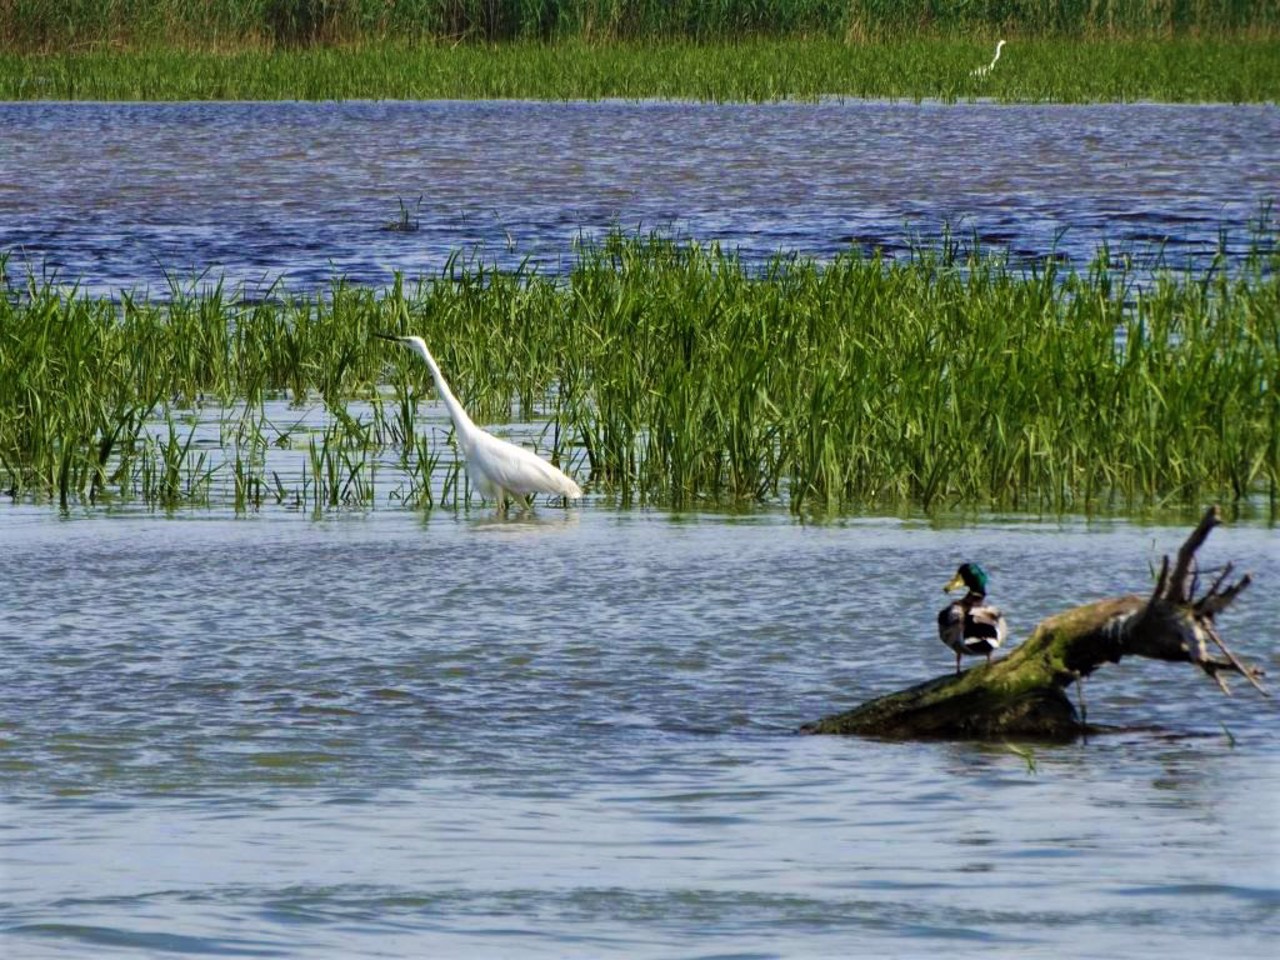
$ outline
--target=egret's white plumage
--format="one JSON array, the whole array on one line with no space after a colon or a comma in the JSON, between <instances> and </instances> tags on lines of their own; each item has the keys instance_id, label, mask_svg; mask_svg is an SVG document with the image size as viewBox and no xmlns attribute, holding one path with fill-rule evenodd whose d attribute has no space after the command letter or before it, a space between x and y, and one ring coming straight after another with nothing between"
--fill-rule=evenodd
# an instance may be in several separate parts
<instances>
[{"instance_id":1,"label":"egret's white plumage","mask_svg":"<svg viewBox=\"0 0 1280 960\"><path fill-rule=\"evenodd\" d=\"M501 511L509 498L522 503L531 494L545 494L572 499L580 499L584 493L576 482L559 469L527 449L494 436L477 426L454 395L424 340L417 336L399 336L378 333L380 338L400 343L419 355L427 365L442 401L449 412L464 459L467 472L483 497L496 500Z\"/></svg>"},{"instance_id":2,"label":"egret's white plumage","mask_svg":"<svg viewBox=\"0 0 1280 960\"><path fill-rule=\"evenodd\" d=\"M1003 38L998 41L994 56L990 64L971 71L971 76L983 77L987 75L992 71L1000 57L1001 51L1006 42Z\"/></svg>"}]
</instances>

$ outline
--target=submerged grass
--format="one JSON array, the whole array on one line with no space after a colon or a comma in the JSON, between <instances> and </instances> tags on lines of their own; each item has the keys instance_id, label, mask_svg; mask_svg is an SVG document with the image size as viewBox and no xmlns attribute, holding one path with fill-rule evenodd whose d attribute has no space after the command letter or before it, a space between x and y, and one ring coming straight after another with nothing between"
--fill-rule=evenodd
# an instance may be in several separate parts
<instances>
[{"instance_id":1,"label":"submerged grass","mask_svg":"<svg viewBox=\"0 0 1280 960\"><path fill-rule=\"evenodd\" d=\"M848 44L836 39L751 39L740 42L693 43L686 41L605 44L520 42L495 46L385 43L368 46L222 52L172 48L118 49L80 48L44 55L0 53L0 99L177 100L342 99L535 99L672 98L718 101L763 101L841 96L915 99L1085 102L1147 100L1178 102L1263 102L1280 100L1280 39L1227 37L1132 38L1091 41L1062 38L1017 38L1005 47L998 67L984 78L970 75L991 57L991 37L914 39L909 33L904 38Z\"/></svg>"},{"instance_id":2,"label":"submerged grass","mask_svg":"<svg viewBox=\"0 0 1280 960\"><path fill-rule=\"evenodd\" d=\"M1143 277L1105 252L1084 272L1013 269L1002 259L963 255L949 245L895 263L848 254L827 265L784 257L755 272L719 249L664 239L615 237L583 250L567 281L496 271L458 258L435 280L379 293L338 283L324 296L250 305L227 300L219 291L167 303L113 302L35 286L0 302L0 477L13 498L84 502L115 498L163 506L209 501L216 471L233 474L236 510L276 503L317 510L398 500L429 505L466 500L465 477L424 430L418 404L432 389L421 365L372 339L372 332L404 326L426 337L460 397L481 424L551 417L542 449L614 501L675 506L780 503L799 513L909 507L931 511L970 507L1045 512L1140 511L1219 499L1276 506L1280 487L1280 281L1270 237L1239 270ZM281 396L324 404L329 425L306 440L302 481L289 483L269 468L288 431L267 429L263 404ZM242 413L219 437L223 464L211 467L186 420L200 401ZM380 491L377 471L388 455L399 459L409 486Z\"/></svg>"}]
</instances>

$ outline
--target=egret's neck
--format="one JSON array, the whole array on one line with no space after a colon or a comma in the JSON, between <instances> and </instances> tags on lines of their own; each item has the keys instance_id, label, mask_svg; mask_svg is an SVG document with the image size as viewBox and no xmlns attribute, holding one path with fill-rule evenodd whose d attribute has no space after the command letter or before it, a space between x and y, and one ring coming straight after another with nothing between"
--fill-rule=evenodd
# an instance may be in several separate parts
<instances>
[{"instance_id":1,"label":"egret's neck","mask_svg":"<svg viewBox=\"0 0 1280 960\"><path fill-rule=\"evenodd\" d=\"M464 449L468 449L478 429L452 391L434 358L424 346L420 351L430 371L438 393L449 412Z\"/></svg>"}]
</instances>

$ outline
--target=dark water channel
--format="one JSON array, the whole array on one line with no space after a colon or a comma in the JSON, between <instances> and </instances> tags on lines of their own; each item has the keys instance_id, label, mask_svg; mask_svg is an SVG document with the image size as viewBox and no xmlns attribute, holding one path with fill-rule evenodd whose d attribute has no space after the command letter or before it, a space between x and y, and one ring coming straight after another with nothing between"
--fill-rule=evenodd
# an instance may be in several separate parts
<instances>
[{"instance_id":1,"label":"dark water channel","mask_svg":"<svg viewBox=\"0 0 1280 960\"><path fill-rule=\"evenodd\" d=\"M571 260L574 241L616 228L626 232L660 230L736 248L753 261L784 251L825 258L852 247L901 255L917 238L933 243L945 227L1026 260L1055 253L1083 266L1105 239L1115 251L1162 252L1173 266L1208 262L1224 231L1233 256L1249 243L1250 223L1280 191L1280 111L1273 106L1061 105L961 105L849 102L724 105L685 103L353 102L346 103L168 104L15 103L0 105L0 249L12 253L11 273L44 269L93 291L144 290L164 296L169 280L226 279L253 294L279 278L296 291L325 284L335 275L382 286L395 271L431 276L459 249L509 268L528 258L545 271L559 271ZM414 232L385 230L401 218L401 201Z\"/></svg>"}]
</instances>

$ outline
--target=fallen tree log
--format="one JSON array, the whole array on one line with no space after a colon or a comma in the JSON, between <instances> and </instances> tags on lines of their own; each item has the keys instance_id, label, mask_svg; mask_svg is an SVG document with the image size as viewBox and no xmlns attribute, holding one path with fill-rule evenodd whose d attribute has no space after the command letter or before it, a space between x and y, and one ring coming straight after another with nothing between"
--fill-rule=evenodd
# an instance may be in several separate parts
<instances>
[{"instance_id":1,"label":"fallen tree log","mask_svg":"<svg viewBox=\"0 0 1280 960\"><path fill-rule=\"evenodd\" d=\"M1057 740L1072 739L1087 731L1084 717L1079 714L1065 691L1103 665L1130 655L1192 664L1217 682L1223 692L1230 694L1225 676L1238 673L1265 695L1260 668L1242 662L1220 638L1213 620L1252 582L1248 574L1228 585L1234 567L1229 563L1198 599L1199 579L1195 557L1211 530L1221 522L1218 508L1213 507L1181 546L1172 568L1166 555L1154 592L1147 598L1135 595L1106 599L1080 606L1041 621L1026 641L1003 659L971 668L962 674L943 676L803 726L801 732L816 734L855 734L897 738L1022 736Z\"/></svg>"}]
</instances>

